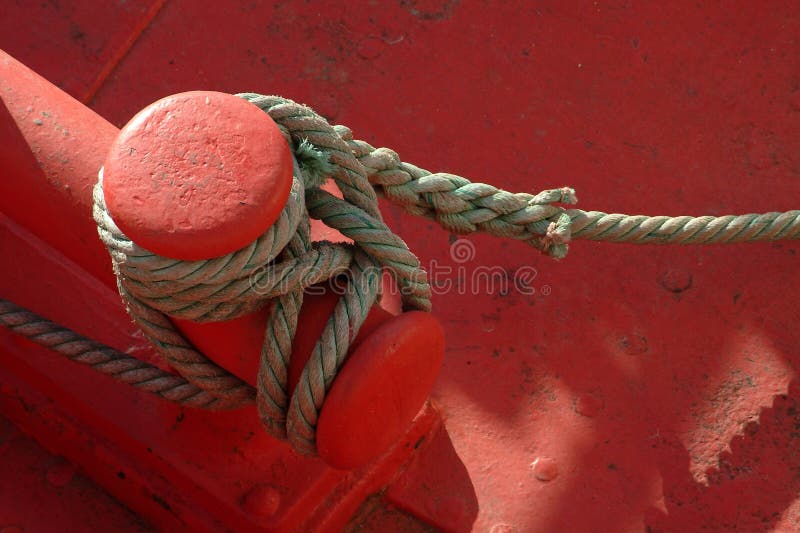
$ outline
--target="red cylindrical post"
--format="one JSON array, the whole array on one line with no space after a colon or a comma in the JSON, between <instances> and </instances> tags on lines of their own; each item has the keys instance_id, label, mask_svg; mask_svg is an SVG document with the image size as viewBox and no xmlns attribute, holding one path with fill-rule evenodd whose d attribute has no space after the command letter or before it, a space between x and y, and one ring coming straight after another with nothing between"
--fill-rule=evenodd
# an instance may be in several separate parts
<instances>
[{"instance_id":1,"label":"red cylindrical post","mask_svg":"<svg viewBox=\"0 0 800 533\"><path fill-rule=\"evenodd\" d=\"M137 244L162 256L187 260L209 259L233 252L251 243L271 226L285 206L292 180L293 164L288 144L271 118L257 107L237 97L222 93L199 91L169 96L143 109L119 133L104 164L104 194L108 211L121 230ZM322 410L317 435L317 449L329 465L351 469L369 461L400 437L430 393L443 358L443 332L437 321L426 313L412 312L395 317L376 306L356 341L355 347L331 390ZM211 359L253 385L268 309L220 323L197 323L174 319L176 326ZM305 298L291 359L290 384L294 385L335 302L334 295ZM316 225L311 238L320 239L323 229L330 240L330 229Z\"/></svg>"},{"instance_id":2,"label":"red cylindrical post","mask_svg":"<svg viewBox=\"0 0 800 533\"><path fill-rule=\"evenodd\" d=\"M95 223L92 218L92 189L100 166L111 142L118 131L113 125L4 52L0 49L0 104L6 107L11 121L0 115L4 125L0 131L0 158L5 178L0 180L0 210L66 255L109 286L115 287L114 276L109 267L108 254L96 235ZM32 153L39 170L14 169L20 160L31 158L23 153ZM28 146L16 142L20 136ZM21 170L20 174L14 176L14 170Z\"/></svg>"}]
</instances>

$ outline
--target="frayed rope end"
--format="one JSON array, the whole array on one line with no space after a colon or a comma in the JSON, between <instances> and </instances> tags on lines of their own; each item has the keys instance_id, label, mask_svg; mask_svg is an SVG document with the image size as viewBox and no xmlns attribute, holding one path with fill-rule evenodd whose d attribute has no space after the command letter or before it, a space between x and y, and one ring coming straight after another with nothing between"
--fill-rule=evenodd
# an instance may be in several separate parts
<instances>
[{"instance_id":1,"label":"frayed rope end","mask_svg":"<svg viewBox=\"0 0 800 533\"><path fill-rule=\"evenodd\" d=\"M305 188L320 187L336 170L336 166L330 162L330 153L319 149L307 140L303 139L297 147L294 154L296 158L304 177Z\"/></svg>"}]
</instances>

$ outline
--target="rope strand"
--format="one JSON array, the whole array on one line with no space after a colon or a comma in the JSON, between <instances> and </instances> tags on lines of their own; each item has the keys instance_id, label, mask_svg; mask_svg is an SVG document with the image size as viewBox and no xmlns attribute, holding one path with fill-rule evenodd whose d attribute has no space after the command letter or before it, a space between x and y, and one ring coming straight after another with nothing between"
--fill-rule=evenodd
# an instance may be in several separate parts
<instances>
[{"instance_id":1,"label":"rope strand","mask_svg":"<svg viewBox=\"0 0 800 533\"><path fill-rule=\"evenodd\" d=\"M184 379L164 371L150 364L105 345L82 336L70 330L45 319L6 300L0 299L0 325L62 355L75 362L89 366L93 369L110 376L126 384L185 406L213 409L223 409L233 407Z\"/></svg>"},{"instance_id":2,"label":"rope strand","mask_svg":"<svg viewBox=\"0 0 800 533\"><path fill-rule=\"evenodd\" d=\"M565 211L571 220L572 237L598 241L623 242L638 244L701 244L747 242L793 239L800 239L800 211L796 210L782 213L773 212L761 214L692 217L683 215L678 217L610 214L595 211L587 212L575 209Z\"/></svg>"}]
</instances>

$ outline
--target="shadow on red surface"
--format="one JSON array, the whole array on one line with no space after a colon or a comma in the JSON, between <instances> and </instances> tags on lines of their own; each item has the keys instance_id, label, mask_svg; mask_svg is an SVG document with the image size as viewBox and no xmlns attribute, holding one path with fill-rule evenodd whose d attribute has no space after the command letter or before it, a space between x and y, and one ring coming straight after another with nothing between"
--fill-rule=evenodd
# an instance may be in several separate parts
<instances>
[{"instance_id":1,"label":"shadow on red surface","mask_svg":"<svg viewBox=\"0 0 800 533\"><path fill-rule=\"evenodd\" d=\"M119 125L145 105L166 94L191 89L276 93L308 103L330 118L352 127L356 137L397 149L403 158L428 168L449 170L513 190L533 190L568 184L576 187L583 208L666 214L714 214L785 210L797 207L798 153L798 10L795 2L751 3L730 8L686 2L635 5L629 2L511 2L489 6L467 2L383 2L344 13L332 2L266 4L169 1L91 102L94 109ZM387 211L387 219L425 263L435 260L455 268L449 280L460 287L478 265L499 266L509 280L525 265L535 268L533 296L516 290L449 291L436 297L435 312L445 323L449 349L435 398L445 415L452 452L462 459L480 509L472 527L481 531L640 531L645 524L655 531L728 530L800 529L797 438L799 292L796 244L762 244L699 248L626 246L580 242L560 264L540 257L523 245L470 236L477 252L473 262L455 263L448 251L448 235L428 222ZM40 53L37 33L14 23L14 48L1 44L80 96L103 73L105 57L85 57L75 42L61 55ZM121 19L106 7L76 12L75 19L89 42L131 33L130 6L147 11L152 2L129 2ZM543 456L557 464L557 478L538 480L530 465ZM20 9L15 17L44 21L54 13ZM68 35L71 24L59 19L53 28Z\"/></svg>"},{"instance_id":2,"label":"shadow on red surface","mask_svg":"<svg viewBox=\"0 0 800 533\"><path fill-rule=\"evenodd\" d=\"M742 435L738 435L731 441L730 450L721 453L718 467L707 470L708 484L699 484L689 473L690 455L676 439L664 437L656 445L662 458L664 482L664 507L648 511L646 521L651 531L740 530L755 532L774 531L781 518L796 525L800 514L795 508L789 511L790 516L783 516L800 491L800 382L793 381L787 394L776 397L773 405L762 412L758 421L751 422L746 426Z\"/></svg>"}]
</instances>

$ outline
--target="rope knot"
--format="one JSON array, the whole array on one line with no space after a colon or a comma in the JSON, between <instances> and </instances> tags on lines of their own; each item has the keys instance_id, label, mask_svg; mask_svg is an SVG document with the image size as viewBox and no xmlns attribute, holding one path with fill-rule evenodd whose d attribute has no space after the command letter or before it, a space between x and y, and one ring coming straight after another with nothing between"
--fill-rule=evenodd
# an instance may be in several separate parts
<instances>
[{"instance_id":1,"label":"rope knot","mask_svg":"<svg viewBox=\"0 0 800 533\"><path fill-rule=\"evenodd\" d=\"M377 300L383 270L394 275L406 308L430 310L430 290L426 273L406 245L382 221L374 188L367 179L367 171L347 146L353 136L347 127L333 127L309 108L281 98L247 94L242 96L270 115L285 135L297 162L288 201L275 223L251 244L231 254L200 261L183 261L153 254L124 235L106 209L101 168L94 194L94 214L100 236L111 256L119 290L134 321L171 366L187 382L220 401L204 403L214 407L235 407L255 401L265 429L278 438L287 438L299 452L314 453L316 424L324 399L367 314ZM219 366L199 351L175 328L169 317L202 322L227 320L253 312L268 305L270 309L255 388ZM294 391L289 393L288 369L304 288L345 274L351 289L344 292L329 318ZM354 245L311 241L309 217L318 218L354 241ZM400 160L388 149L374 155L375 163L388 167ZM327 179L333 179L343 195L341 199L319 188Z\"/></svg>"},{"instance_id":2,"label":"rope knot","mask_svg":"<svg viewBox=\"0 0 800 533\"><path fill-rule=\"evenodd\" d=\"M229 407L255 401L265 428L276 437L287 438L298 451L314 454L316 423L326 395L368 312L378 298L381 275L385 269L394 277L406 308L429 310L431 291L425 271L405 243L384 224L377 202L379 193L409 211L436 219L441 225L458 234L482 231L526 241L553 257L564 257L570 236L570 220L563 209L552 204L575 202L572 188L551 189L537 194L513 193L447 173L434 174L402 161L396 152L353 139L352 132L344 126L333 126L309 108L279 97L246 93L238 95L271 115L289 144L296 163L290 197L275 224L245 248L224 256L200 261L182 261L157 255L138 246L121 232L107 211L103 198L102 169L94 193L94 213L99 233L111 255L119 289L133 319L170 364L183 378ZM268 305L270 309L255 388L202 355L174 326L168 317L202 321L226 320L254 312ZM293 392L288 389L288 367L305 287L345 274L352 289L341 296ZM354 245L311 242L309 218L318 219L352 240ZM319 187L331 178L342 194L342 199Z\"/></svg>"}]
</instances>

